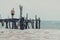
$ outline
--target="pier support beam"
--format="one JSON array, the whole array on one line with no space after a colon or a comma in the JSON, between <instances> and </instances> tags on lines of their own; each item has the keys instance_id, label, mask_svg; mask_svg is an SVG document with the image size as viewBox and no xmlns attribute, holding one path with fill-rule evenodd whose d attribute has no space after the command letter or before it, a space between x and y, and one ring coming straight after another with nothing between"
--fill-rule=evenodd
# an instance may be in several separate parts
<instances>
[{"instance_id":1,"label":"pier support beam","mask_svg":"<svg viewBox=\"0 0 60 40\"><path fill-rule=\"evenodd\" d=\"M12 20L12 29L17 29L16 25L16 21Z\"/></svg>"},{"instance_id":2,"label":"pier support beam","mask_svg":"<svg viewBox=\"0 0 60 40\"><path fill-rule=\"evenodd\" d=\"M15 20L14 25L15 29L18 29L16 25L16 21Z\"/></svg>"},{"instance_id":3,"label":"pier support beam","mask_svg":"<svg viewBox=\"0 0 60 40\"><path fill-rule=\"evenodd\" d=\"M13 22L13 18L12 20L12 30L14 26L13 25L14 25Z\"/></svg>"},{"instance_id":4,"label":"pier support beam","mask_svg":"<svg viewBox=\"0 0 60 40\"><path fill-rule=\"evenodd\" d=\"M8 22L6 22L6 28L8 28Z\"/></svg>"},{"instance_id":5,"label":"pier support beam","mask_svg":"<svg viewBox=\"0 0 60 40\"><path fill-rule=\"evenodd\" d=\"M20 22L20 29L23 30L24 30L24 17L21 17Z\"/></svg>"},{"instance_id":6,"label":"pier support beam","mask_svg":"<svg viewBox=\"0 0 60 40\"><path fill-rule=\"evenodd\" d=\"M40 18L38 19L39 21L39 30L40 28Z\"/></svg>"},{"instance_id":7,"label":"pier support beam","mask_svg":"<svg viewBox=\"0 0 60 40\"><path fill-rule=\"evenodd\" d=\"M26 20L26 24L25 28L26 30L28 26L28 22Z\"/></svg>"},{"instance_id":8,"label":"pier support beam","mask_svg":"<svg viewBox=\"0 0 60 40\"><path fill-rule=\"evenodd\" d=\"M35 19L36 23L35 24L37 30L38 28L37 24L38 26L37 21L37 15L35 15Z\"/></svg>"},{"instance_id":9,"label":"pier support beam","mask_svg":"<svg viewBox=\"0 0 60 40\"><path fill-rule=\"evenodd\" d=\"M11 30L10 20L9 22L9 27Z\"/></svg>"},{"instance_id":10,"label":"pier support beam","mask_svg":"<svg viewBox=\"0 0 60 40\"><path fill-rule=\"evenodd\" d=\"M29 28L28 27L28 13L26 14L26 18L25 22L26 24L25 29Z\"/></svg>"},{"instance_id":11,"label":"pier support beam","mask_svg":"<svg viewBox=\"0 0 60 40\"><path fill-rule=\"evenodd\" d=\"M32 29L34 29L34 20L31 21Z\"/></svg>"},{"instance_id":12,"label":"pier support beam","mask_svg":"<svg viewBox=\"0 0 60 40\"><path fill-rule=\"evenodd\" d=\"M4 25L4 21L0 22L2 23L2 28Z\"/></svg>"}]
</instances>

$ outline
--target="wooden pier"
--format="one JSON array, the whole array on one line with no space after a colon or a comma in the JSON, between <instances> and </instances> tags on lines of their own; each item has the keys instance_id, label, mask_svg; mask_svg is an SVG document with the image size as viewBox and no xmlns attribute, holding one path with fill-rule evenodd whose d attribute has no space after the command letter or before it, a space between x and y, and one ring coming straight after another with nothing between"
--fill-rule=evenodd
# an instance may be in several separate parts
<instances>
[{"instance_id":1,"label":"wooden pier","mask_svg":"<svg viewBox=\"0 0 60 40\"><path fill-rule=\"evenodd\" d=\"M30 29L29 24L30 22L31 25L32 30L33 29L37 28L35 29L40 29L40 19L39 17L38 19L36 14L35 19L28 19L28 12L26 15L26 20L23 16L22 18L22 11L23 7L20 5L19 4L20 14L20 18L18 19L19 18L14 18L15 11L14 8L11 10L11 17L13 18L4 19L0 19L0 21L3 27L5 22L6 23L6 27L4 28L16 29L18 29L18 24L17 26L16 24L19 20L19 24L18 22L20 28L19 29L23 30L26 29ZM12 22L12 26L11 28L10 22ZM35 28L34 26L35 23ZM8 23L9 23L9 24L8 25Z\"/></svg>"},{"instance_id":2,"label":"wooden pier","mask_svg":"<svg viewBox=\"0 0 60 40\"><path fill-rule=\"evenodd\" d=\"M31 23L31 27L32 27L32 29L35 29L34 27L34 23L36 23L36 29L40 29L40 19L34 20L34 19L28 20L27 21L24 19L23 22L21 18L21 21L20 21L20 29L28 29L28 26L27 25L28 25L28 23ZM4 21L4 23L6 23L6 27L5 28L17 29L16 24L20 19L17 19L17 18L13 18L13 19L0 19L0 21L3 24L3 21ZM12 28L11 27L10 24L7 24L11 22L13 23L13 25ZM33 21L38 21L39 22L39 25L37 25L38 23ZM23 27L25 28L21 28L22 27L21 24L24 25ZM24 24L24 23L26 23ZM25 21L25 22L24 21ZM26 25L25 25L26 24ZM38 28L37 28L38 27Z\"/></svg>"}]
</instances>

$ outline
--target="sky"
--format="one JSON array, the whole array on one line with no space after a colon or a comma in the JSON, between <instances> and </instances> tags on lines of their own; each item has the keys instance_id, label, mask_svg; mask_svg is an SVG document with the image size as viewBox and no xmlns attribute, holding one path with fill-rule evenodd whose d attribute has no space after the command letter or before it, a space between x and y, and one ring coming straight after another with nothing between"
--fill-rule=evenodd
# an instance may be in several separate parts
<instances>
[{"instance_id":1,"label":"sky","mask_svg":"<svg viewBox=\"0 0 60 40\"><path fill-rule=\"evenodd\" d=\"M23 7L23 17L26 17L26 13L28 13L28 17L31 18L35 18L35 15L38 15L36 16L41 18L41 20L60 20L60 0L0 0L0 16L1 14L0 19L1 17L4 18L8 18L8 15L10 19L11 17L11 9L14 8L15 9L15 13L14 18L19 18L20 14L19 5L22 5Z\"/></svg>"}]
</instances>

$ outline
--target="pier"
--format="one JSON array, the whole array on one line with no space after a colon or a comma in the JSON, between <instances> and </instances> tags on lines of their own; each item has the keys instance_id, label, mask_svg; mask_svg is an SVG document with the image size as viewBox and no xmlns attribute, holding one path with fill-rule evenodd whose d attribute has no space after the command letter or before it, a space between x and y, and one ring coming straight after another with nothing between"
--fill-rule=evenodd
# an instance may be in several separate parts
<instances>
[{"instance_id":1,"label":"pier","mask_svg":"<svg viewBox=\"0 0 60 40\"><path fill-rule=\"evenodd\" d=\"M4 23L6 23L6 27L5 28L10 28L10 29L21 29L21 30L24 30L24 29L30 29L30 27L33 29L40 29L40 23L41 21L40 21L40 17L39 18L37 18L37 15L35 15L35 19L28 19L28 13L26 14L26 18L25 18L22 16L22 9L23 7L21 5L19 5L19 8L20 8L20 18L18 19L18 18L14 18L14 14L15 14L14 8L11 10L11 16L13 17L8 19L0 19L0 22L1 22L2 26L4 26ZM12 27L10 26L10 22L12 22ZM18 27L18 25L16 24L18 21L19 27ZM32 25L29 27L30 24ZM35 26L34 26L35 23ZM29 24L29 23L31 23ZM19 27L21 27L19 28ZM9 23L9 24L8 23Z\"/></svg>"}]
</instances>

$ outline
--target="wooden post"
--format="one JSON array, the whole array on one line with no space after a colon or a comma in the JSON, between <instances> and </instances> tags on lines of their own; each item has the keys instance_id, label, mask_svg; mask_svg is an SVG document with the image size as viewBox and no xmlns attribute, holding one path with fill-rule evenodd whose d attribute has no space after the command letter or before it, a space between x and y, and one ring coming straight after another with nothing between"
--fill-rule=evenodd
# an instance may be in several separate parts
<instances>
[{"instance_id":1,"label":"wooden post","mask_svg":"<svg viewBox=\"0 0 60 40\"><path fill-rule=\"evenodd\" d=\"M37 23L37 15L35 15L35 19L36 23L35 22L36 28L37 29L38 28Z\"/></svg>"},{"instance_id":2,"label":"wooden post","mask_svg":"<svg viewBox=\"0 0 60 40\"><path fill-rule=\"evenodd\" d=\"M4 25L4 21L2 21L2 28Z\"/></svg>"},{"instance_id":3,"label":"wooden post","mask_svg":"<svg viewBox=\"0 0 60 40\"><path fill-rule=\"evenodd\" d=\"M26 19L25 24L26 22L25 29L27 29L28 23Z\"/></svg>"},{"instance_id":4,"label":"wooden post","mask_svg":"<svg viewBox=\"0 0 60 40\"><path fill-rule=\"evenodd\" d=\"M9 22L9 27L11 30L10 20Z\"/></svg>"},{"instance_id":5,"label":"wooden post","mask_svg":"<svg viewBox=\"0 0 60 40\"><path fill-rule=\"evenodd\" d=\"M6 28L8 28L8 22L6 20Z\"/></svg>"},{"instance_id":6,"label":"wooden post","mask_svg":"<svg viewBox=\"0 0 60 40\"><path fill-rule=\"evenodd\" d=\"M13 21L12 23L12 30L13 28Z\"/></svg>"},{"instance_id":7,"label":"wooden post","mask_svg":"<svg viewBox=\"0 0 60 40\"><path fill-rule=\"evenodd\" d=\"M40 17L39 19L39 30L40 28Z\"/></svg>"},{"instance_id":8,"label":"wooden post","mask_svg":"<svg viewBox=\"0 0 60 40\"><path fill-rule=\"evenodd\" d=\"M33 30L34 28L34 20L33 19L31 23Z\"/></svg>"},{"instance_id":9,"label":"wooden post","mask_svg":"<svg viewBox=\"0 0 60 40\"><path fill-rule=\"evenodd\" d=\"M13 28L13 16L12 18L12 30Z\"/></svg>"},{"instance_id":10,"label":"wooden post","mask_svg":"<svg viewBox=\"0 0 60 40\"><path fill-rule=\"evenodd\" d=\"M24 17L21 17L20 22L20 29L23 30L24 30Z\"/></svg>"},{"instance_id":11,"label":"wooden post","mask_svg":"<svg viewBox=\"0 0 60 40\"><path fill-rule=\"evenodd\" d=\"M12 29L17 29L16 26L16 21L14 20L12 20Z\"/></svg>"},{"instance_id":12,"label":"wooden post","mask_svg":"<svg viewBox=\"0 0 60 40\"><path fill-rule=\"evenodd\" d=\"M22 12L23 6L19 5L20 11L20 19L22 16Z\"/></svg>"},{"instance_id":13,"label":"wooden post","mask_svg":"<svg viewBox=\"0 0 60 40\"><path fill-rule=\"evenodd\" d=\"M17 26L16 22L15 20L15 26L17 30L18 28L18 24Z\"/></svg>"},{"instance_id":14,"label":"wooden post","mask_svg":"<svg viewBox=\"0 0 60 40\"><path fill-rule=\"evenodd\" d=\"M17 29L16 24L16 20L14 23L15 29Z\"/></svg>"},{"instance_id":15,"label":"wooden post","mask_svg":"<svg viewBox=\"0 0 60 40\"><path fill-rule=\"evenodd\" d=\"M28 27L28 13L26 14L26 18L25 22L26 24L25 29L29 28Z\"/></svg>"}]
</instances>

